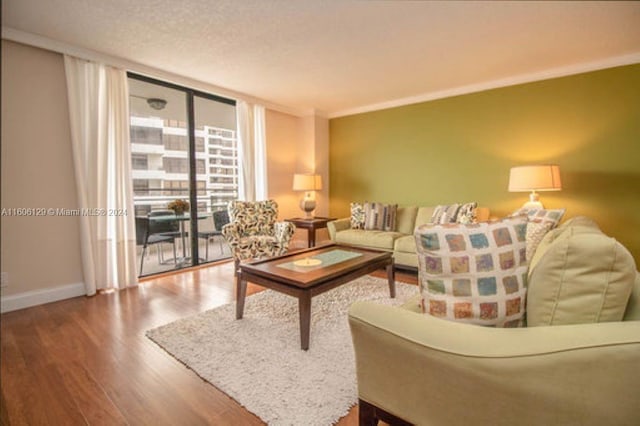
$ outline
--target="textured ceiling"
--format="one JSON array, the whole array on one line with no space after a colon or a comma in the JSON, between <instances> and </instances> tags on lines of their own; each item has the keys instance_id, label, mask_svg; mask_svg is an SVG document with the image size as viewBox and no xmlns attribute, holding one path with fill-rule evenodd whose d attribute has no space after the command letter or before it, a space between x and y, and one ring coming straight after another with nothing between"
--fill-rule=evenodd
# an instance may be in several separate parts
<instances>
[{"instance_id":1,"label":"textured ceiling","mask_svg":"<svg viewBox=\"0 0 640 426\"><path fill-rule=\"evenodd\" d=\"M618 57L640 54L640 2L468 2L305 0L181 0L3 0L2 21L6 27L114 56L198 80L292 108L321 111L333 116L377 104L472 86L584 64L606 62Z\"/></svg>"}]
</instances>

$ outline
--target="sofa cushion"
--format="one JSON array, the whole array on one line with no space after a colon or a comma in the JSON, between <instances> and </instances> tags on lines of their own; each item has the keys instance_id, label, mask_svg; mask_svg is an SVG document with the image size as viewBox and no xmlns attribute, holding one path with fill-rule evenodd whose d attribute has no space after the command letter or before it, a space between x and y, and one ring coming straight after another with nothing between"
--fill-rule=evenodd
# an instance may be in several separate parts
<instances>
[{"instance_id":1,"label":"sofa cushion","mask_svg":"<svg viewBox=\"0 0 640 426\"><path fill-rule=\"evenodd\" d=\"M336 242L338 243L362 246L392 251L393 249L395 240L404 235L398 232L380 231L370 231L349 229L336 233Z\"/></svg>"},{"instance_id":2,"label":"sofa cushion","mask_svg":"<svg viewBox=\"0 0 640 426\"><path fill-rule=\"evenodd\" d=\"M416 253L416 238L412 235L407 235L399 238L395 241L394 250L395 251L399 252Z\"/></svg>"},{"instance_id":3,"label":"sofa cushion","mask_svg":"<svg viewBox=\"0 0 640 426\"><path fill-rule=\"evenodd\" d=\"M578 324L622 320L636 277L636 266L633 258L627 249L614 239L607 236L596 228L576 223L572 226L565 226L556 233L546 235L541 244L543 252L534 254L534 261L529 272L529 290L527 304L527 325L532 326Z\"/></svg>"},{"instance_id":4,"label":"sofa cushion","mask_svg":"<svg viewBox=\"0 0 640 426\"><path fill-rule=\"evenodd\" d=\"M423 225L431 223L431 218L435 210L435 207L419 207L416 215L414 227L410 233L413 235L414 231L419 227Z\"/></svg>"},{"instance_id":5,"label":"sofa cushion","mask_svg":"<svg viewBox=\"0 0 640 426\"><path fill-rule=\"evenodd\" d=\"M394 265L400 268L405 267L415 268L416 271L418 267L418 259L416 253L402 252L394 251L393 253Z\"/></svg>"},{"instance_id":6,"label":"sofa cushion","mask_svg":"<svg viewBox=\"0 0 640 426\"><path fill-rule=\"evenodd\" d=\"M450 320L499 327L512 327L521 325L524 314L526 289L526 217L521 216L498 221L473 224L457 224L425 225L416 230L415 236L418 255L420 288L423 296L423 309L426 313Z\"/></svg>"},{"instance_id":7,"label":"sofa cushion","mask_svg":"<svg viewBox=\"0 0 640 426\"><path fill-rule=\"evenodd\" d=\"M396 231L397 231L403 234L412 235L415 227L415 223L418 210L417 206L407 206L403 207L398 207L397 211L396 224Z\"/></svg>"},{"instance_id":8,"label":"sofa cushion","mask_svg":"<svg viewBox=\"0 0 640 426\"><path fill-rule=\"evenodd\" d=\"M396 226L397 204L387 204L372 202L364 203L365 219L364 229L367 230L396 231Z\"/></svg>"}]
</instances>

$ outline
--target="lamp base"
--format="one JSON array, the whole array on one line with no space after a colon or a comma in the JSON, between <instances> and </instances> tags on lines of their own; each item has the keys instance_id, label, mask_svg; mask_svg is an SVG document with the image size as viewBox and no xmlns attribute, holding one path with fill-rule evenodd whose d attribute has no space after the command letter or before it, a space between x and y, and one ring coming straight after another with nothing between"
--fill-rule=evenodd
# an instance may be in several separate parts
<instances>
[{"instance_id":1,"label":"lamp base","mask_svg":"<svg viewBox=\"0 0 640 426\"><path fill-rule=\"evenodd\" d=\"M543 209L543 205L540 201L538 192L532 191L529 196L529 201L524 204L522 208L533 209Z\"/></svg>"},{"instance_id":2,"label":"lamp base","mask_svg":"<svg viewBox=\"0 0 640 426\"><path fill-rule=\"evenodd\" d=\"M311 198L304 197L300 202L300 207L305 213L305 218L309 219L313 218L313 214L311 213L315 210L316 206L316 203L314 199L309 199Z\"/></svg>"}]
</instances>

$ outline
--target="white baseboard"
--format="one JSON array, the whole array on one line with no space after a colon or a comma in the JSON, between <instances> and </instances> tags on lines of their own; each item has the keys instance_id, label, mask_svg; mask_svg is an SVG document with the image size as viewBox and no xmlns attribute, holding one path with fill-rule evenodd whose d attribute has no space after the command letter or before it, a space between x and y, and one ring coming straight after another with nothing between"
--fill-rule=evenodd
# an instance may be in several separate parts
<instances>
[{"instance_id":1,"label":"white baseboard","mask_svg":"<svg viewBox=\"0 0 640 426\"><path fill-rule=\"evenodd\" d=\"M0 313L4 313L39 305L66 299L86 295L86 290L83 283L76 283L47 289L30 291L25 292L8 296L1 296L1 302Z\"/></svg>"}]
</instances>

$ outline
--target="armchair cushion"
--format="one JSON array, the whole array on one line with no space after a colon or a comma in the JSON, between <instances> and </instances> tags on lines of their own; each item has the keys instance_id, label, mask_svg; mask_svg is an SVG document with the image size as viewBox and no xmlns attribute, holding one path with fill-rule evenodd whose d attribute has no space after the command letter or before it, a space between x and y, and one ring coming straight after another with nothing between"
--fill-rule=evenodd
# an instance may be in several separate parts
<instances>
[{"instance_id":1,"label":"armchair cushion","mask_svg":"<svg viewBox=\"0 0 640 426\"><path fill-rule=\"evenodd\" d=\"M232 221L237 224L241 235L265 234L270 235L274 235L274 223L276 222L278 211L277 203L271 200L255 202L235 201L230 203L229 210L229 214Z\"/></svg>"},{"instance_id":2,"label":"armchair cushion","mask_svg":"<svg viewBox=\"0 0 640 426\"><path fill-rule=\"evenodd\" d=\"M571 233L573 234L585 232L589 233L596 232L601 232L599 227L596 222L589 218L584 216L576 216L569 219L556 228L548 232L539 243L531 259L529 259L529 271L530 273L543 255L554 241L559 237L566 233L569 228L571 228Z\"/></svg>"},{"instance_id":3,"label":"armchair cushion","mask_svg":"<svg viewBox=\"0 0 640 426\"><path fill-rule=\"evenodd\" d=\"M579 221L572 226L563 226L553 233L547 234L541 243L532 262L529 274L529 289L527 305L527 325L532 326L573 324L622 320L636 279L636 266L633 258L627 249L614 239L609 237L587 222ZM546 240L553 240L551 245Z\"/></svg>"},{"instance_id":4,"label":"armchair cushion","mask_svg":"<svg viewBox=\"0 0 640 426\"><path fill-rule=\"evenodd\" d=\"M513 327L521 325L524 314L526 289L526 217L521 216L500 221L465 225L461 224L427 225L420 227L415 234L418 255L420 288L423 296L423 308L426 313L449 320L501 327Z\"/></svg>"}]
</instances>

